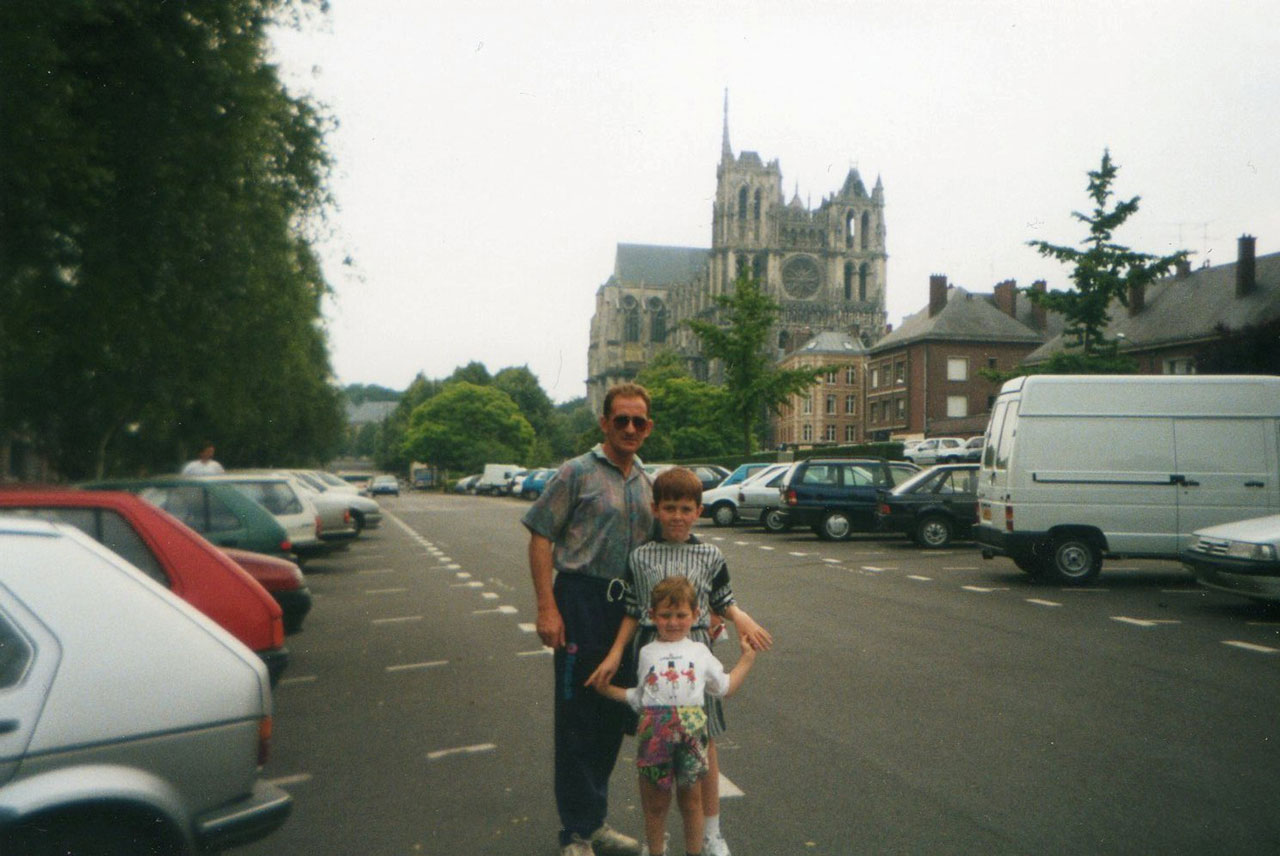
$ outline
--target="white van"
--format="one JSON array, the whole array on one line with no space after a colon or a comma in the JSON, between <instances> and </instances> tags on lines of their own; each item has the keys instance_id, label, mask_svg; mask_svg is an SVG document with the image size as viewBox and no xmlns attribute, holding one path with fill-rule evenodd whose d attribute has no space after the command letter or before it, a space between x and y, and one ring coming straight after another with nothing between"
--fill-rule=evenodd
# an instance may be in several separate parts
<instances>
[{"instance_id":1,"label":"white van","mask_svg":"<svg viewBox=\"0 0 1280 856\"><path fill-rule=\"evenodd\" d=\"M1103 555L1177 559L1195 530L1219 523L1280 512L1280 376L1047 376L1018 377L1003 385L989 419L978 485L979 523L974 532L985 558L1008 555L1022 570L1054 582L1080 585L1100 573Z\"/></svg>"},{"instance_id":2,"label":"white van","mask_svg":"<svg viewBox=\"0 0 1280 856\"><path fill-rule=\"evenodd\" d=\"M501 495L507 492L509 481L525 468L517 464L508 464L486 463L482 474L474 486L475 494L484 494Z\"/></svg>"}]
</instances>

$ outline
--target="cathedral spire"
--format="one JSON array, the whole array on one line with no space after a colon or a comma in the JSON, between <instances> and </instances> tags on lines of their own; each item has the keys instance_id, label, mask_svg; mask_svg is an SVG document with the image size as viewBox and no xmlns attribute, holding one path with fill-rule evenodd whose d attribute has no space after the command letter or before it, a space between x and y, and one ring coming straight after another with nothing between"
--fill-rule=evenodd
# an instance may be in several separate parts
<instances>
[{"instance_id":1,"label":"cathedral spire","mask_svg":"<svg viewBox=\"0 0 1280 856\"><path fill-rule=\"evenodd\" d=\"M727 160L731 160L733 156L729 138L728 109L728 90L726 86L724 93L723 122L722 149L722 161Z\"/></svg>"}]
</instances>

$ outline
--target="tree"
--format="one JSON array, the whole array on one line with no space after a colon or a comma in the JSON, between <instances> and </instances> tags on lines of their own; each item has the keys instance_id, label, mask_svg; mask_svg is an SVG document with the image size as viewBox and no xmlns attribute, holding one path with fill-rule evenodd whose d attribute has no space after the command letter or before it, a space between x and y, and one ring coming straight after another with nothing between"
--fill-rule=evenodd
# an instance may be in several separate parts
<instances>
[{"instance_id":1,"label":"tree","mask_svg":"<svg viewBox=\"0 0 1280 856\"><path fill-rule=\"evenodd\" d=\"M1110 159L1109 150L1104 150L1100 168L1089 173L1088 193L1094 204L1092 214L1073 212L1071 216L1089 226L1089 235L1083 241L1084 249L1052 244L1041 239L1027 242L1042 255L1073 266L1071 277L1076 290L1024 290L1033 302L1064 315L1069 348L1081 348L1086 363L1096 357L1105 359L1115 357L1115 343L1106 340L1104 331L1110 320L1108 310L1113 300L1128 306L1130 289L1148 286L1188 257L1187 250L1160 257L1138 252L1113 241L1113 233L1138 210L1139 197L1116 202L1114 208L1108 208L1108 201L1113 194L1111 187L1119 168Z\"/></svg>"},{"instance_id":2,"label":"tree","mask_svg":"<svg viewBox=\"0 0 1280 856\"><path fill-rule=\"evenodd\" d=\"M533 429L507 394L491 386L481 386L463 381L446 384L444 389L412 412L404 441L404 454L409 459L429 462L443 469L455 471L479 470L486 462L525 462L535 439Z\"/></svg>"},{"instance_id":3,"label":"tree","mask_svg":"<svg viewBox=\"0 0 1280 856\"><path fill-rule=\"evenodd\" d=\"M644 457L656 460L668 459L687 460L698 458L714 459L729 453L737 432L737 424L730 408L729 396L726 388L698 381L691 376L679 355L670 349L658 353L636 377L636 381L646 387L652 399L651 414L655 425L643 449Z\"/></svg>"},{"instance_id":4,"label":"tree","mask_svg":"<svg viewBox=\"0 0 1280 856\"><path fill-rule=\"evenodd\" d=\"M779 305L761 289L757 281L743 270L735 281L733 295L716 295L715 301L720 310L721 323L695 319L685 322L699 338L704 356L720 360L724 368L728 407L739 428L743 453L750 454L756 427L771 413L778 414L782 405L792 396L811 387L829 368L780 369L767 347L772 327L780 311Z\"/></svg>"}]
</instances>

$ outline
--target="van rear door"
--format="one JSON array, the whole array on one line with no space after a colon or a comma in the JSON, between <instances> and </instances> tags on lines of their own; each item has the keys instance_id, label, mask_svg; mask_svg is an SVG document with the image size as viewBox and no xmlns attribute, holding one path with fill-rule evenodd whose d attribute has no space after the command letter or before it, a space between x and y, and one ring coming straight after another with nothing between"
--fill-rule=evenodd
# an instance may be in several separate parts
<instances>
[{"instance_id":1,"label":"van rear door","mask_svg":"<svg viewBox=\"0 0 1280 856\"><path fill-rule=\"evenodd\" d=\"M1177 418L1174 424L1176 467L1174 481L1179 484L1178 528L1180 549L1189 546L1192 532L1208 526L1266 515L1280 510L1280 467L1277 452L1277 426L1275 420L1262 418Z\"/></svg>"}]
</instances>

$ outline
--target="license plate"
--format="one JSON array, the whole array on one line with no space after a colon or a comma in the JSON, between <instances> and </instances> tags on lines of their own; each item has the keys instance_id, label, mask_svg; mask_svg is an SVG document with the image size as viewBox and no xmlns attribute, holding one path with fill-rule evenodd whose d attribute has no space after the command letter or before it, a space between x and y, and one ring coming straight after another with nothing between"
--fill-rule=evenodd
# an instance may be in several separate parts
<instances>
[{"instance_id":1,"label":"license plate","mask_svg":"<svg viewBox=\"0 0 1280 856\"><path fill-rule=\"evenodd\" d=\"M991 506L987 504L983 504L981 507L981 519L989 522L992 518Z\"/></svg>"}]
</instances>

